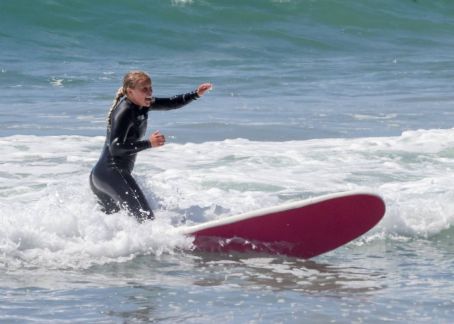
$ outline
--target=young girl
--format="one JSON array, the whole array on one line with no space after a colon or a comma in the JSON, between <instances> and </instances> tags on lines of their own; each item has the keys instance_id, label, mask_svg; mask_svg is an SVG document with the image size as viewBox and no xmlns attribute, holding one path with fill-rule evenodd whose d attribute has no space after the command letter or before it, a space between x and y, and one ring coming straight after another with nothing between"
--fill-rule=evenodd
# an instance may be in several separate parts
<instances>
[{"instance_id":1,"label":"young girl","mask_svg":"<svg viewBox=\"0 0 454 324\"><path fill-rule=\"evenodd\" d=\"M211 89L212 85L208 83L201 84L195 91L169 98L156 98L152 96L152 89L151 78L143 71L131 71L124 76L123 85L118 91L107 117L107 132L106 139L101 156L90 175L90 186L98 198L103 210L108 214L117 212L122 208L126 210L141 222L148 219L154 219L154 215L146 198L131 174L134 167L137 153L143 150L164 145L165 137L159 132L152 133L148 139L141 139L146 134L148 113L151 110L167 110L180 108L205 94L207 90Z\"/></svg>"}]
</instances>

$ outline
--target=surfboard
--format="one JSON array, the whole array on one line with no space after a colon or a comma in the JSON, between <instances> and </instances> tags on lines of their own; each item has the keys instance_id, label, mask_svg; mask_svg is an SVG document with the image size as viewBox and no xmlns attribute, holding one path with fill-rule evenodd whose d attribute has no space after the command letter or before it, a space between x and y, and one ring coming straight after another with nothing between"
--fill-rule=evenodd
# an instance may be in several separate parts
<instances>
[{"instance_id":1,"label":"surfboard","mask_svg":"<svg viewBox=\"0 0 454 324\"><path fill-rule=\"evenodd\" d=\"M385 204L382 198L377 194L365 192L347 192L322 196L310 199L258 210L190 226L181 227L177 230L185 235L193 237L193 250L207 252L254 252L283 255L307 259L312 258L333 250L348 243L366 233L380 221L385 213Z\"/></svg>"}]
</instances>

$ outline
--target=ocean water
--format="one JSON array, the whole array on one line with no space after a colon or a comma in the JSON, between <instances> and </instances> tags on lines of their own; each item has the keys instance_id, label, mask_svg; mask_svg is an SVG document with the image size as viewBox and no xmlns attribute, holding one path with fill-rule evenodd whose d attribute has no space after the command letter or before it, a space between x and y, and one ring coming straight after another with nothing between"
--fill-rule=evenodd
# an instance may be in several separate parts
<instances>
[{"instance_id":1,"label":"ocean water","mask_svg":"<svg viewBox=\"0 0 454 324\"><path fill-rule=\"evenodd\" d=\"M18 0L0 2L0 257L0 323L264 323L451 323L454 319L454 120L452 83L454 79L454 3L450 1L408 0L277 0L223 1L219 0L109 1ZM188 252L192 242L174 231L179 225L199 223L275 205L350 190L370 191L382 195L388 208L383 219L373 230L343 247L310 260L260 254L205 254ZM106 113L124 74L135 68L151 73L155 95L164 97L193 90L200 82L213 82L214 89L201 99L177 111L150 113L149 132L159 129L168 139L164 147L139 153L134 174L154 208L157 220L141 225L123 212L106 216L100 210L88 185L88 176L101 151L104 139Z\"/></svg>"}]
</instances>

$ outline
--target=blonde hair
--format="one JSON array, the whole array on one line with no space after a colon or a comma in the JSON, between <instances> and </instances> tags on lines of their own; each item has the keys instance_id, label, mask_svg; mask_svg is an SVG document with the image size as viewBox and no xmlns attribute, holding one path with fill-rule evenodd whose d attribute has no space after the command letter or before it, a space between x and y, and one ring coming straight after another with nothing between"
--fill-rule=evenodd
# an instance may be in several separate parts
<instances>
[{"instance_id":1,"label":"blonde hair","mask_svg":"<svg viewBox=\"0 0 454 324\"><path fill-rule=\"evenodd\" d=\"M123 81L123 86L118 89L108 113L107 118L107 124L109 129L111 126L111 116L121 98L127 95L127 89L134 89L138 84L147 82L151 83L151 78L146 72L134 70L129 72L124 76Z\"/></svg>"}]
</instances>

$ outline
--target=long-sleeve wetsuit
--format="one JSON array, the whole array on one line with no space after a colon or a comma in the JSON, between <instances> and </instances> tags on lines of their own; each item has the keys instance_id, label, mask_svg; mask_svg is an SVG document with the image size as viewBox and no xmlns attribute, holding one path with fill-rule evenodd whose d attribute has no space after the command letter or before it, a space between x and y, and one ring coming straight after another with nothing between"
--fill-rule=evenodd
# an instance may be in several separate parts
<instances>
[{"instance_id":1,"label":"long-sleeve wetsuit","mask_svg":"<svg viewBox=\"0 0 454 324\"><path fill-rule=\"evenodd\" d=\"M131 174L134 167L137 153L151 147L150 140L141 140L146 133L148 113L151 110L169 110L179 108L198 98L196 91L180 95L169 98L154 98L150 107L141 107L133 103L124 96L111 113L111 125L107 130L106 139L101 156L90 175L90 186L98 198L103 210L108 214L118 212L121 208L125 209L140 221L154 218L153 213L145 196Z\"/></svg>"}]
</instances>

